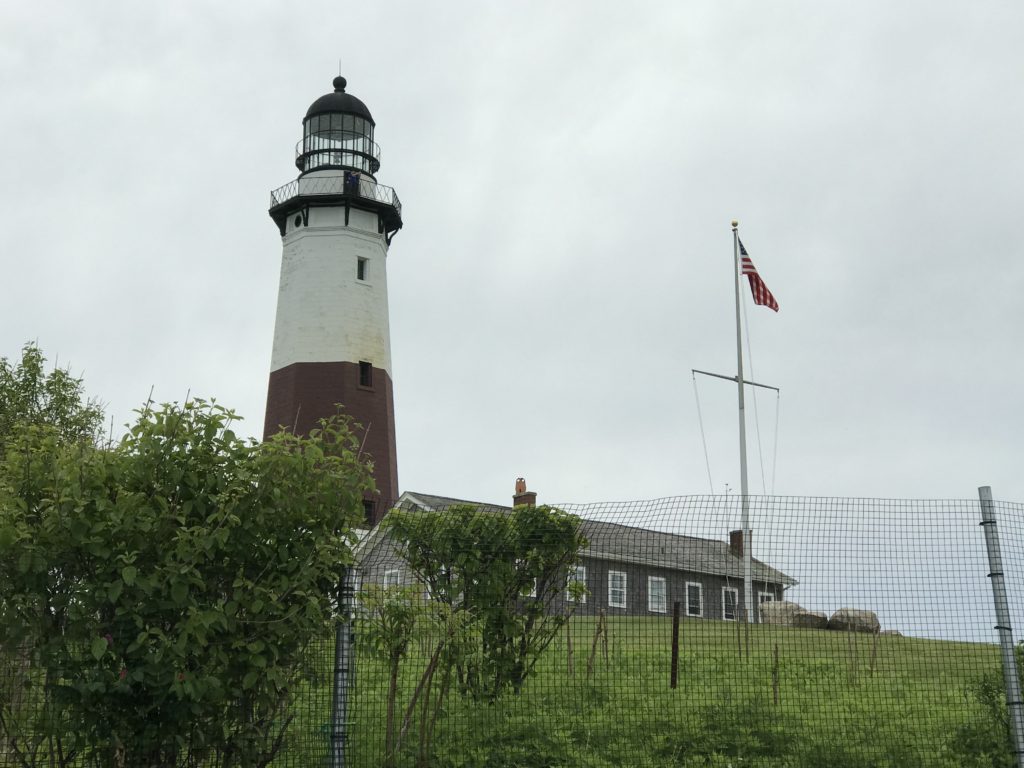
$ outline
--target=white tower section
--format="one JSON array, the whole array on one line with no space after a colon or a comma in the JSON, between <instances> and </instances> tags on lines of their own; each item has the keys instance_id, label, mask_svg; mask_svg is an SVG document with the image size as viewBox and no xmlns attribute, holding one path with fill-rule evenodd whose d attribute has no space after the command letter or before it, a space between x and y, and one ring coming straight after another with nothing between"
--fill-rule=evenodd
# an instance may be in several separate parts
<instances>
[{"instance_id":1,"label":"white tower section","mask_svg":"<svg viewBox=\"0 0 1024 768\"><path fill-rule=\"evenodd\" d=\"M377 215L361 210L350 210L348 226L344 221L344 208L320 207L309 210L307 227L290 220L284 239L271 372L302 362L366 361L392 376L386 265L388 247L383 235L378 233Z\"/></svg>"}]
</instances>

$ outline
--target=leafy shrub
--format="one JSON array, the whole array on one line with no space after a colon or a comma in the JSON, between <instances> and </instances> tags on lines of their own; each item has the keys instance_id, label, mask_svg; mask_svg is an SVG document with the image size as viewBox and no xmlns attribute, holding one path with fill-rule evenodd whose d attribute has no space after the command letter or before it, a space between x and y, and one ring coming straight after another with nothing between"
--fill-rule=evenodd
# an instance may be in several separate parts
<instances>
[{"instance_id":1,"label":"leafy shrub","mask_svg":"<svg viewBox=\"0 0 1024 768\"><path fill-rule=\"evenodd\" d=\"M351 527L362 516L362 495L372 481L358 457L358 444L343 420L328 420L307 439L283 433L263 444L242 441L229 429L234 414L212 403L195 402L144 410L124 440L111 450L64 442L54 428L34 425L9 444L0 467L0 649L27 649L37 669L28 680L40 688L31 708L0 705L0 731L21 762L42 760L49 765L69 765L82 757L88 764L169 766L218 759L221 765L265 766L278 750L290 719L289 707L296 684L313 673L307 645L324 632L336 608L332 596L351 557Z\"/></svg>"},{"instance_id":2,"label":"leafy shrub","mask_svg":"<svg viewBox=\"0 0 1024 768\"><path fill-rule=\"evenodd\" d=\"M949 752L956 756L965 768L1015 768L1017 762L1013 754L1005 685L1001 671L994 670L979 677L967 686L965 697L976 706L977 714L971 721L957 728L948 745ZM1018 674L1024 671L1024 646L1018 645L1016 651Z\"/></svg>"},{"instance_id":3,"label":"leafy shrub","mask_svg":"<svg viewBox=\"0 0 1024 768\"><path fill-rule=\"evenodd\" d=\"M580 532L578 518L551 507L518 506L508 514L481 510L466 504L442 512L393 510L384 521L399 553L434 600L450 606L454 611L472 613L480 623L479 654L458 662L461 689L479 699L494 699L509 687L518 693L544 651L567 620L567 616L551 609L566 588L566 575L586 542ZM582 585L572 584L569 591L582 589Z\"/></svg>"}]
</instances>

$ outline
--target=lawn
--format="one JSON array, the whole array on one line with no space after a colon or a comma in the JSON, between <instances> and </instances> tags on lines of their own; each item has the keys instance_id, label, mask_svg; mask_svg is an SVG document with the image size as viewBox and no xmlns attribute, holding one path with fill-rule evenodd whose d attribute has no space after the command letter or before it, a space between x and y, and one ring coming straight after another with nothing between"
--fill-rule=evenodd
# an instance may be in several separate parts
<instances>
[{"instance_id":1,"label":"lawn","mask_svg":"<svg viewBox=\"0 0 1024 768\"><path fill-rule=\"evenodd\" d=\"M453 689L439 717L429 764L441 768L505 768L649 766L859 766L1011 766L996 720L978 696L979 680L999 680L999 649L991 645L684 619L680 629L677 688L671 689L672 618L609 618L605 635L596 636L597 620L575 617L548 649L520 695L506 694L494 702L473 701ZM387 672L382 662L360 651L352 713L350 768L377 768L383 764ZM322 694L309 699L293 725L292 744L306 744L304 764L323 764L330 697ZM403 665L397 700L401 709L409 699L427 660L427 645L413 647ZM415 766L415 726L395 764ZM280 764L291 764L298 756L294 747L281 755Z\"/></svg>"}]
</instances>

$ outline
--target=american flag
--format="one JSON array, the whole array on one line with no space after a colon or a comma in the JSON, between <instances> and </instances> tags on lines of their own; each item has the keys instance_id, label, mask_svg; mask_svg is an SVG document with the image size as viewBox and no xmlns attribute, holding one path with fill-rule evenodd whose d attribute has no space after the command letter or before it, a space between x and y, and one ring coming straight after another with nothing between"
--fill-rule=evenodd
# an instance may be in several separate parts
<instances>
[{"instance_id":1,"label":"american flag","mask_svg":"<svg viewBox=\"0 0 1024 768\"><path fill-rule=\"evenodd\" d=\"M742 274L747 275L752 293L755 305L764 305L777 312L780 307L777 302L758 273L743 244L739 240L739 247L741 259Z\"/></svg>"}]
</instances>

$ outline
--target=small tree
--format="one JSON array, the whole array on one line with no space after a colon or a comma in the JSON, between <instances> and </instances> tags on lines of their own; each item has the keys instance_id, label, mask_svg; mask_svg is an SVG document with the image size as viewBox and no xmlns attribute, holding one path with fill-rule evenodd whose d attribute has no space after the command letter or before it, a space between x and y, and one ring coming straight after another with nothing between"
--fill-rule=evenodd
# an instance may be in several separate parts
<instances>
[{"instance_id":1,"label":"small tree","mask_svg":"<svg viewBox=\"0 0 1024 768\"><path fill-rule=\"evenodd\" d=\"M49 698L35 725L46 737L46 764L69 764L76 751L97 764L167 766L211 760L222 766L265 766L279 749L290 718L287 709L296 684L312 672L308 650L312 639L324 633L335 607L331 598L351 557L351 528L362 517L362 495L372 485L345 420L325 420L307 439L282 433L264 444L242 441L229 429L234 415L216 404L196 401L144 410L121 444L109 450L62 443L51 428L30 428L9 448L0 476L0 644L28 640ZM16 744L25 763L39 745Z\"/></svg>"},{"instance_id":2,"label":"small tree","mask_svg":"<svg viewBox=\"0 0 1024 768\"><path fill-rule=\"evenodd\" d=\"M69 369L56 368L47 373L45 368L46 358L37 344L29 342L23 347L20 361L13 362L5 358L0 359L0 464L4 460L8 445L25 439L30 430L45 430L54 444L69 445L82 444L92 446L97 441L103 417L102 410L98 402L85 396L82 380L72 375ZM28 701L30 650L25 638L15 636L6 643L0 642L0 738L0 762L6 763L5 755L10 753L10 731L20 734L33 718L32 701ZM4 604L4 597L0 595L0 622L14 607ZM0 553L11 531L0 524Z\"/></svg>"},{"instance_id":3,"label":"small tree","mask_svg":"<svg viewBox=\"0 0 1024 768\"><path fill-rule=\"evenodd\" d=\"M34 426L51 428L62 443L94 442L98 436L103 417L102 409L96 400L85 398L82 380L73 376L68 369L55 369L46 374L44 354L34 342L23 346L21 359L16 365L5 358L0 358L0 458L4 454L6 443L27 427Z\"/></svg>"},{"instance_id":4,"label":"small tree","mask_svg":"<svg viewBox=\"0 0 1024 768\"><path fill-rule=\"evenodd\" d=\"M369 587L360 597L364 612L362 619L365 640L372 651L386 663L388 672L385 727L385 766L389 768L395 764L397 746L396 721L396 711L399 676L402 663L414 638L417 623L421 621L424 613L422 601L407 589L397 588L388 589Z\"/></svg>"},{"instance_id":5,"label":"small tree","mask_svg":"<svg viewBox=\"0 0 1024 768\"><path fill-rule=\"evenodd\" d=\"M457 610L471 612L480 623L480 651L462 667L464 688L476 696L495 698L509 685L518 693L539 658L569 616L553 607L565 588L567 572L586 543L579 529L579 518L550 507L517 507L508 513L481 511L471 506L458 506L445 511L392 511L385 522L401 556L427 588L432 598ZM582 585L570 585L570 590L580 590Z\"/></svg>"},{"instance_id":6,"label":"small tree","mask_svg":"<svg viewBox=\"0 0 1024 768\"><path fill-rule=\"evenodd\" d=\"M393 768L408 731L414 720L418 722L417 767L424 768L428 765L436 720L449 691L453 669L472 655L478 629L471 613L437 601L423 601L421 590L411 587L382 588L371 584L361 595L361 636L369 648L387 665L388 675L385 724L384 766ZM415 640L431 648L424 667L419 670L419 680L407 702L403 702L405 712L400 724L398 717L398 684L401 669Z\"/></svg>"}]
</instances>

